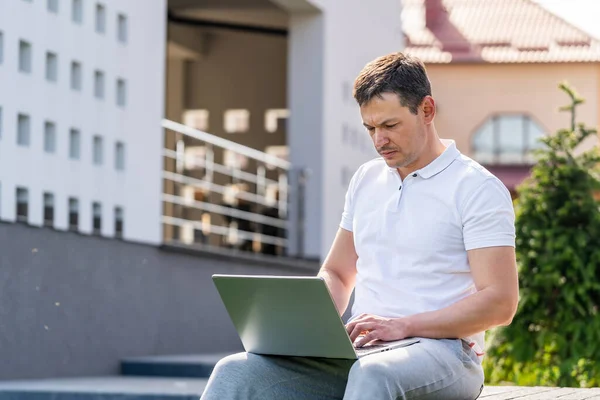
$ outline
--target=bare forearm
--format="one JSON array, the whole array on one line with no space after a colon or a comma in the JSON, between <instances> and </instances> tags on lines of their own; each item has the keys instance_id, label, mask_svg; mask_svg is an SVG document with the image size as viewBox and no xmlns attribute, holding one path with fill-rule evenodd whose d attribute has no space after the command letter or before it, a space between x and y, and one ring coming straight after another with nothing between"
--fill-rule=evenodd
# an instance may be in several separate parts
<instances>
[{"instance_id":1,"label":"bare forearm","mask_svg":"<svg viewBox=\"0 0 600 400\"><path fill-rule=\"evenodd\" d=\"M461 338L481 332L497 326L509 324L516 310L516 303L506 301L506 296L493 290L482 290L450 306L440 310L413 315L407 318L409 326L410 336L437 338Z\"/></svg>"},{"instance_id":2,"label":"bare forearm","mask_svg":"<svg viewBox=\"0 0 600 400\"><path fill-rule=\"evenodd\" d=\"M349 282L345 283L343 281L335 272L323 267L318 274L319 277L323 278L328 288L335 303L337 309L340 315L344 313L348 305L353 287Z\"/></svg>"}]
</instances>

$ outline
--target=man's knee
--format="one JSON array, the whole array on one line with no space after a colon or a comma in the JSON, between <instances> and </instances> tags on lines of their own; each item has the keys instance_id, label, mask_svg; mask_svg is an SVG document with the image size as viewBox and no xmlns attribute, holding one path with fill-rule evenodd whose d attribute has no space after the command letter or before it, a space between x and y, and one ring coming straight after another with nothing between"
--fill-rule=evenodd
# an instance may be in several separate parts
<instances>
[{"instance_id":1,"label":"man's knee","mask_svg":"<svg viewBox=\"0 0 600 400\"><path fill-rule=\"evenodd\" d=\"M233 354L225 357L218 361L213 370L212 375L228 375L232 373L238 374L245 369L248 368L248 364L250 364L249 358L247 353L242 352L242 353Z\"/></svg>"},{"instance_id":2,"label":"man's knee","mask_svg":"<svg viewBox=\"0 0 600 400\"><path fill-rule=\"evenodd\" d=\"M391 372L391 368L384 363L378 362L374 360L369 360L369 357L365 357L355 362L350 370L348 378L348 382L359 382L363 381L368 382L378 382L387 380Z\"/></svg>"}]
</instances>

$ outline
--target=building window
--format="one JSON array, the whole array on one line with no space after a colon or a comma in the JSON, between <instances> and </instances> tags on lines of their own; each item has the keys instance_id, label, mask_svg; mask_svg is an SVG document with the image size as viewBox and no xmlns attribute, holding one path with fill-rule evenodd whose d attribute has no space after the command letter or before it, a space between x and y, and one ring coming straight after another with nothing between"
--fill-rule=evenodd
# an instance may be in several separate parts
<instances>
[{"instance_id":1,"label":"building window","mask_svg":"<svg viewBox=\"0 0 600 400\"><path fill-rule=\"evenodd\" d=\"M72 21L78 24L82 24L83 22L83 4L82 0L72 0Z\"/></svg>"},{"instance_id":2,"label":"building window","mask_svg":"<svg viewBox=\"0 0 600 400\"><path fill-rule=\"evenodd\" d=\"M50 227L54 226L54 195L50 193L44 193L43 196L44 209L43 210L44 225Z\"/></svg>"},{"instance_id":3,"label":"building window","mask_svg":"<svg viewBox=\"0 0 600 400\"><path fill-rule=\"evenodd\" d=\"M120 42L125 43L128 41L128 23L127 16L123 15L124 14L119 14L117 20L117 37Z\"/></svg>"},{"instance_id":4,"label":"building window","mask_svg":"<svg viewBox=\"0 0 600 400\"><path fill-rule=\"evenodd\" d=\"M206 146L185 146L183 168L187 170L202 170L206 168L207 161L207 157L209 157ZM181 170L181 168L178 169Z\"/></svg>"},{"instance_id":5,"label":"building window","mask_svg":"<svg viewBox=\"0 0 600 400\"><path fill-rule=\"evenodd\" d=\"M106 29L106 11L105 6L101 4L97 4L96 7L96 18L95 22L96 28L96 32L101 34L105 33Z\"/></svg>"},{"instance_id":6,"label":"building window","mask_svg":"<svg viewBox=\"0 0 600 400\"><path fill-rule=\"evenodd\" d=\"M93 139L93 163L96 165L102 165L103 161L103 140L101 136L96 135Z\"/></svg>"},{"instance_id":7,"label":"building window","mask_svg":"<svg viewBox=\"0 0 600 400\"><path fill-rule=\"evenodd\" d=\"M58 78L58 59L56 54L51 52L46 52L46 79L52 82L56 82Z\"/></svg>"},{"instance_id":8,"label":"building window","mask_svg":"<svg viewBox=\"0 0 600 400\"><path fill-rule=\"evenodd\" d=\"M68 202L69 220L69 230L77 232L79 228L79 201L75 198L69 198Z\"/></svg>"},{"instance_id":9,"label":"building window","mask_svg":"<svg viewBox=\"0 0 600 400\"><path fill-rule=\"evenodd\" d=\"M547 135L543 128L529 116L522 114L504 114L492 117L484 122L475 133L472 140L473 158L481 163L490 165L497 164L510 165L529 164L533 163L532 150L540 148L542 144L537 140Z\"/></svg>"},{"instance_id":10,"label":"building window","mask_svg":"<svg viewBox=\"0 0 600 400\"><path fill-rule=\"evenodd\" d=\"M117 206L114 211L115 225L115 237L120 238L124 237L123 236L124 218L124 213L122 208Z\"/></svg>"},{"instance_id":11,"label":"building window","mask_svg":"<svg viewBox=\"0 0 600 400\"><path fill-rule=\"evenodd\" d=\"M208 123L209 119L209 111L205 109L198 109L196 110L188 110L184 112L183 117L183 121L184 125L203 131L207 131L209 127Z\"/></svg>"},{"instance_id":12,"label":"building window","mask_svg":"<svg viewBox=\"0 0 600 400\"><path fill-rule=\"evenodd\" d=\"M249 122L250 112L245 109L233 109L225 111L224 116L224 128L227 133L241 133L249 131Z\"/></svg>"},{"instance_id":13,"label":"building window","mask_svg":"<svg viewBox=\"0 0 600 400\"><path fill-rule=\"evenodd\" d=\"M99 99L103 99L104 97L104 88L105 84L104 73L101 71L96 70L94 76L94 93L95 97Z\"/></svg>"},{"instance_id":14,"label":"building window","mask_svg":"<svg viewBox=\"0 0 600 400\"><path fill-rule=\"evenodd\" d=\"M24 188L17 187L16 192L16 211L17 221L23 222L27 222L28 218L28 190Z\"/></svg>"},{"instance_id":15,"label":"building window","mask_svg":"<svg viewBox=\"0 0 600 400\"><path fill-rule=\"evenodd\" d=\"M125 168L125 144L121 142L117 142L115 148L115 166L116 170L124 170Z\"/></svg>"},{"instance_id":16,"label":"building window","mask_svg":"<svg viewBox=\"0 0 600 400\"><path fill-rule=\"evenodd\" d=\"M265 128L267 132L274 133L278 130L279 119L285 119L289 118L290 112L286 109L270 109L265 112Z\"/></svg>"},{"instance_id":17,"label":"building window","mask_svg":"<svg viewBox=\"0 0 600 400\"><path fill-rule=\"evenodd\" d=\"M56 126L54 122L46 121L44 125L44 151L47 153L56 153Z\"/></svg>"},{"instance_id":18,"label":"building window","mask_svg":"<svg viewBox=\"0 0 600 400\"><path fill-rule=\"evenodd\" d=\"M69 136L69 158L76 160L80 159L81 136L80 131L76 129L71 129Z\"/></svg>"},{"instance_id":19,"label":"building window","mask_svg":"<svg viewBox=\"0 0 600 400\"><path fill-rule=\"evenodd\" d=\"M19 45L19 71L25 73L31 73L32 65L32 53L31 44L25 41L20 40Z\"/></svg>"},{"instance_id":20,"label":"building window","mask_svg":"<svg viewBox=\"0 0 600 400\"><path fill-rule=\"evenodd\" d=\"M92 217L93 234L98 235L102 234L101 233L101 227L102 215L101 204L97 202L94 202L92 206Z\"/></svg>"},{"instance_id":21,"label":"building window","mask_svg":"<svg viewBox=\"0 0 600 400\"><path fill-rule=\"evenodd\" d=\"M233 169L238 169L242 170L248 168L248 157L245 156L232 150L225 149L223 153L223 164L227 167Z\"/></svg>"},{"instance_id":22,"label":"building window","mask_svg":"<svg viewBox=\"0 0 600 400\"><path fill-rule=\"evenodd\" d=\"M59 7L59 0L47 0L47 10L53 13L58 13Z\"/></svg>"},{"instance_id":23,"label":"building window","mask_svg":"<svg viewBox=\"0 0 600 400\"><path fill-rule=\"evenodd\" d=\"M71 89L79 91L83 90L82 89L82 68L81 63L74 61L71 64Z\"/></svg>"},{"instance_id":24,"label":"building window","mask_svg":"<svg viewBox=\"0 0 600 400\"><path fill-rule=\"evenodd\" d=\"M30 142L30 132L31 124L29 116L24 114L18 114L17 135L17 144L21 146L29 146Z\"/></svg>"},{"instance_id":25,"label":"building window","mask_svg":"<svg viewBox=\"0 0 600 400\"><path fill-rule=\"evenodd\" d=\"M127 95L126 91L127 89L125 80L121 79L118 79L117 82L116 99L117 105L121 107L125 107L126 103L126 95Z\"/></svg>"}]
</instances>

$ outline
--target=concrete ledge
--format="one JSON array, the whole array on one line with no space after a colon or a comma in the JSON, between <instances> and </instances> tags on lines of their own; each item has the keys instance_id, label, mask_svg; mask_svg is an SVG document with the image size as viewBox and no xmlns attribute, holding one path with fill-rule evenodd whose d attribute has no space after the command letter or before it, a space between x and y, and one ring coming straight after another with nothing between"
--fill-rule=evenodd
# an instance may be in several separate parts
<instances>
[{"instance_id":1,"label":"concrete ledge","mask_svg":"<svg viewBox=\"0 0 600 400\"><path fill-rule=\"evenodd\" d=\"M171 242L173 243L160 245L160 249L169 252L174 252L194 255L205 258L210 258L243 263L249 265L256 265L266 267L275 267L279 269L283 268L297 271L304 274L309 273L317 273L320 267L320 262L316 260L296 259L298 258L272 256L241 251L198 244L192 245L186 245Z\"/></svg>"},{"instance_id":2,"label":"concrete ledge","mask_svg":"<svg viewBox=\"0 0 600 400\"><path fill-rule=\"evenodd\" d=\"M129 358L121 360L121 375L130 376L178 377L193 378L208 378L218 361L231 353L222 353L224 354L192 355L158 356Z\"/></svg>"}]
</instances>

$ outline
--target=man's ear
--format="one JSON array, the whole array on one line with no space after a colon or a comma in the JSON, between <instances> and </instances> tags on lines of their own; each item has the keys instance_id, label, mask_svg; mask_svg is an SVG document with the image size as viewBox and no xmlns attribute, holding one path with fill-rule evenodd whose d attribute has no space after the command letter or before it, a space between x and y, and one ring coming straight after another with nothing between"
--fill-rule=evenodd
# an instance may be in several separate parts
<instances>
[{"instance_id":1,"label":"man's ear","mask_svg":"<svg viewBox=\"0 0 600 400\"><path fill-rule=\"evenodd\" d=\"M423 100L420 107L423 113L424 119L425 124L429 124L433 122L436 112L436 108L435 101L432 96L427 95Z\"/></svg>"}]
</instances>

